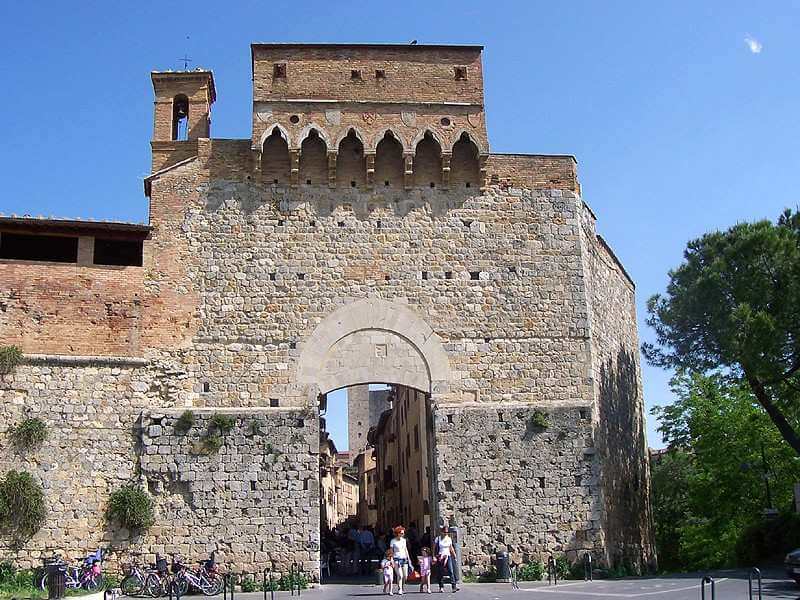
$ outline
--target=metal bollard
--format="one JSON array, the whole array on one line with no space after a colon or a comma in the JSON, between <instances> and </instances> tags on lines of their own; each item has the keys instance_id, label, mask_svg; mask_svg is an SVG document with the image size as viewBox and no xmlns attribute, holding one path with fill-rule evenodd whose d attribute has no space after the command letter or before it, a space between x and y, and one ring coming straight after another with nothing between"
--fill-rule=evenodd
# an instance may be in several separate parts
<instances>
[{"instance_id":1,"label":"metal bollard","mask_svg":"<svg viewBox=\"0 0 800 600\"><path fill-rule=\"evenodd\" d=\"M548 578L548 584L550 585L552 580L552 585L557 585L558 581L558 577L556 563L554 558L551 554L548 558L547 566Z\"/></svg>"},{"instance_id":2,"label":"metal bollard","mask_svg":"<svg viewBox=\"0 0 800 600\"><path fill-rule=\"evenodd\" d=\"M227 573L223 578L223 599L228 600L228 597L232 600L234 600L234 596L236 581L236 575L232 573Z\"/></svg>"},{"instance_id":3,"label":"metal bollard","mask_svg":"<svg viewBox=\"0 0 800 600\"><path fill-rule=\"evenodd\" d=\"M592 557L591 553L587 552L584 556L584 581L593 581L592 566Z\"/></svg>"},{"instance_id":4,"label":"metal bollard","mask_svg":"<svg viewBox=\"0 0 800 600\"><path fill-rule=\"evenodd\" d=\"M705 600L705 594L706 584L710 584L711 594L711 600L715 600L715 583L713 577L706 575L708 576L704 576L701 582L701 600Z\"/></svg>"},{"instance_id":5,"label":"metal bollard","mask_svg":"<svg viewBox=\"0 0 800 600\"><path fill-rule=\"evenodd\" d=\"M275 594L272 570L270 569L265 569L263 572L263 600L267 600L267 590L269 589L271 596L270 595L271 600L274 600ZM269 585L266 583L269 582Z\"/></svg>"},{"instance_id":6,"label":"metal bollard","mask_svg":"<svg viewBox=\"0 0 800 600\"><path fill-rule=\"evenodd\" d=\"M757 590L757 596L758 600L762 600L762 578L760 570L755 567L751 569L748 579L748 585L749 599L754 600L753 591L753 577L756 576L758 585Z\"/></svg>"},{"instance_id":7,"label":"metal bollard","mask_svg":"<svg viewBox=\"0 0 800 600\"><path fill-rule=\"evenodd\" d=\"M297 563L293 563L290 567L290 585L291 595L294 596L294 589L295 571Z\"/></svg>"}]
</instances>

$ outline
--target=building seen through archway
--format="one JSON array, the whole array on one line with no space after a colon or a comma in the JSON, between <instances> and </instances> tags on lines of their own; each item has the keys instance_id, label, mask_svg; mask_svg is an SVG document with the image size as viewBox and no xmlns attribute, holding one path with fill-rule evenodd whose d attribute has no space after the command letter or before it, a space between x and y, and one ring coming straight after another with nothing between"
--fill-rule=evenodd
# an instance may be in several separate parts
<instances>
[{"instance_id":1,"label":"building seen through archway","mask_svg":"<svg viewBox=\"0 0 800 600\"><path fill-rule=\"evenodd\" d=\"M360 384L321 396L320 439L320 527L323 550L332 573L338 575L352 575L366 571L365 566L376 562L394 527L401 524L413 530L413 545L419 549L423 532L432 526L431 495L431 428L428 394L404 385L374 385ZM366 540L374 540L374 549L364 557L363 537L366 530ZM354 541L361 545L358 558L354 558Z\"/></svg>"}]
</instances>

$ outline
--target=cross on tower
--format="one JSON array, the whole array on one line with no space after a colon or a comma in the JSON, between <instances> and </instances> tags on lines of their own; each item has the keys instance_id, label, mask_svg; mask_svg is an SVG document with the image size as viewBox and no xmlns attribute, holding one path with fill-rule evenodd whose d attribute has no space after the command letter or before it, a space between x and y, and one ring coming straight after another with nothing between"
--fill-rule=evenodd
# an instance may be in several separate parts
<instances>
[{"instance_id":1,"label":"cross on tower","mask_svg":"<svg viewBox=\"0 0 800 600\"><path fill-rule=\"evenodd\" d=\"M193 61L185 54L184 57L183 57L178 60L184 62L184 70L188 70L188 64Z\"/></svg>"}]
</instances>

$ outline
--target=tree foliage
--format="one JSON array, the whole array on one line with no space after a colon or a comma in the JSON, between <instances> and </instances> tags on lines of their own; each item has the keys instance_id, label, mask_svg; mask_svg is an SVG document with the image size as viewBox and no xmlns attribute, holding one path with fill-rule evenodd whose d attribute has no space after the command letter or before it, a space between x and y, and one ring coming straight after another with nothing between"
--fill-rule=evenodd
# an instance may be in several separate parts
<instances>
[{"instance_id":1,"label":"tree foliage","mask_svg":"<svg viewBox=\"0 0 800 600\"><path fill-rule=\"evenodd\" d=\"M709 233L689 243L684 253L684 262L669 274L670 280L664 295L654 295L648 302L648 323L656 332L657 344L644 344L643 352L651 364L700 372L721 371L744 380L785 440L800 454L798 427L800 411L800 213L786 210L776 223L765 221L738 224L726 231Z\"/></svg>"},{"instance_id":2,"label":"tree foliage","mask_svg":"<svg viewBox=\"0 0 800 600\"><path fill-rule=\"evenodd\" d=\"M40 529L44 522L46 514L44 492L41 486L29 472L12 470L7 472L4 478L0 482L0 530L10 538L13 546L19 546L28 540Z\"/></svg>"},{"instance_id":3,"label":"tree foliage","mask_svg":"<svg viewBox=\"0 0 800 600\"><path fill-rule=\"evenodd\" d=\"M800 462L761 409L749 387L733 378L680 374L673 379L673 390L678 400L670 406L653 408L652 412L659 420L659 430L670 450L652 465L652 501L660 565L667 569L704 569L752 562L765 556L743 556L742 549L748 547L747 536L756 536L765 526L763 510L772 506L789 514L793 499L793 484L800 475ZM781 552L780 543L772 537L771 552ZM771 498L767 500L767 483Z\"/></svg>"}]
</instances>

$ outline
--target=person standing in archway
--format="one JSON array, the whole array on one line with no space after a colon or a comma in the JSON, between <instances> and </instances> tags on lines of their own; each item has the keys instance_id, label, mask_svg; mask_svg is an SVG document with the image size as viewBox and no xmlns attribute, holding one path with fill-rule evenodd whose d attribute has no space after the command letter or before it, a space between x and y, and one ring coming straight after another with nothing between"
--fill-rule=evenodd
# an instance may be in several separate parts
<instances>
[{"instance_id":1,"label":"person standing in archway","mask_svg":"<svg viewBox=\"0 0 800 600\"><path fill-rule=\"evenodd\" d=\"M404 592L404 584L408 576L409 562L409 554L407 542L405 538L405 528L402 526L397 526L394 530L395 537L390 541L390 547L393 553L395 568L395 572L398 588L398 594L402 595Z\"/></svg>"}]
</instances>

